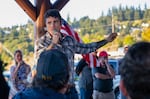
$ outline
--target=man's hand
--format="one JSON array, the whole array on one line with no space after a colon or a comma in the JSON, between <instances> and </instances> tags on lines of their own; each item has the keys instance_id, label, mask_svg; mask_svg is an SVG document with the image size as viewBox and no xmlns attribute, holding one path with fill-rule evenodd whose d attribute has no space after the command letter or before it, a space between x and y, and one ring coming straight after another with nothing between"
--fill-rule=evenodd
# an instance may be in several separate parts
<instances>
[{"instance_id":1,"label":"man's hand","mask_svg":"<svg viewBox=\"0 0 150 99\"><path fill-rule=\"evenodd\" d=\"M105 39L109 42L111 42L117 37L117 33L112 33Z\"/></svg>"},{"instance_id":2,"label":"man's hand","mask_svg":"<svg viewBox=\"0 0 150 99\"><path fill-rule=\"evenodd\" d=\"M104 59L104 62L106 66L109 66L108 59Z\"/></svg>"},{"instance_id":3,"label":"man's hand","mask_svg":"<svg viewBox=\"0 0 150 99\"><path fill-rule=\"evenodd\" d=\"M59 32L55 31L54 31L52 39L52 43L57 44L58 44L61 37L61 34Z\"/></svg>"},{"instance_id":4,"label":"man's hand","mask_svg":"<svg viewBox=\"0 0 150 99\"><path fill-rule=\"evenodd\" d=\"M52 49L56 44L57 46L60 41L61 37L61 33L58 31L54 30L52 34L53 34L52 37L52 43L45 49L47 50L49 50Z\"/></svg>"},{"instance_id":5,"label":"man's hand","mask_svg":"<svg viewBox=\"0 0 150 99\"><path fill-rule=\"evenodd\" d=\"M105 64L107 68L108 72L110 76L110 78L115 78L115 71L114 70L108 62L108 60L105 60Z\"/></svg>"}]
</instances>

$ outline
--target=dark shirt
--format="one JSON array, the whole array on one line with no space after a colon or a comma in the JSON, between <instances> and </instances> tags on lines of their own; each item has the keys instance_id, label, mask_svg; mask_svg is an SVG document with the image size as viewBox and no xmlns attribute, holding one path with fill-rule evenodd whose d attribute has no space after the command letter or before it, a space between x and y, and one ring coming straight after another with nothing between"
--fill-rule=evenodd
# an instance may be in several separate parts
<instances>
[{"instance_id":1,"label":"dark shirt","mask_svg":"<svg viewBox=\"0 0 150 99\"><path fill-rule=\"evenodd\" d=\"M0 99L8 99L9 91L10 88L9 87L2 73L3 72L2 69L2 61L0 61Z\"/></svg>"},{"instance_id":2,"label":"dark shirt","mask_svg":"<svg viewBox=\"0 0 150 99\"><path fill-rule=\"evenodd\" d=\"M29 88L24 91L18 93L12 98L15 99L66 99L66 96L65 95L52 90L47 88Z\"/></svg>"},{"instance_id":3,"label":"dark shirt","mask_svg":"<svg viewBox=\"0 0 150 99\"><path fill-rule=\"evenodd\" d=\"M112 91L113 85L113 79L100 79L95 77L95 73L99 73L106 74L108 73L106 66L105 68L99 67L94 67L96 68L92 68L93 80L93 84L94 90L98 90L97 91L106 93Z\"/></svg>"},{"instance_id":4,"label":"dark shirt","mask_svg":"<svg viewBox=\"0 0 150 99\"><path fill-rule=\"evenodd\" d=\"M87 64L83 69L80 75L79 76L79 88L84 88L89 90L93 90L93 80L92 76L91 69Z\"/></svg>"}]
</instances>

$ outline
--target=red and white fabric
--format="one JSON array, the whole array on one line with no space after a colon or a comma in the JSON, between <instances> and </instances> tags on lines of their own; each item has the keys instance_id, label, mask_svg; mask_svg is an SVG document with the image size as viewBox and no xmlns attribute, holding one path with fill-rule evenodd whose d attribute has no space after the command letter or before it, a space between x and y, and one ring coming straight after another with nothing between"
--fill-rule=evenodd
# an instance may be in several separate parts
<instances>
[{"instance_id":1,"label":"red and white fabric","mask_svg":"<svg viewBox=\"0 0 150 99\"><path fill-rule=\"evenodd\" d=\"M62 33L66 35L69 35L75 38L78 42L83 43L84 43L80 37L79 37L78 33L74 30L73 29L64 19L62 19L62 23L61 32ZM94 57L92 53L88 53L90 54L86 54L82 55L83 57L92 69L92 67L95 67L99 65L98 59L97 61L96 57Z\"/></svg>"}]
</instances>

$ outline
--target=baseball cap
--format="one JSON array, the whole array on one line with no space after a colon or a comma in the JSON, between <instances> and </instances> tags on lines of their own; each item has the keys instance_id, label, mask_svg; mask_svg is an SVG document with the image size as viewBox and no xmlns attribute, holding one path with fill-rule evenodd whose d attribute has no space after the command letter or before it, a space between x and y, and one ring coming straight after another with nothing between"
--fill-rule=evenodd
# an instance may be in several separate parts
<instances>
[{"instance_id":1,"label":"baseball cap","mask_svg":"<svg viewBox=\"0 0 150 99\"><path fill-rule=\"evenodd\" d=\"M37 63L37 72L36 77L39 79L41 79L47 82L58 81L58 80L60 81L64 79L66 79L66 77L69 77L69 66L67 56L63 53L56 49L51 49L53 50L48 50L41 53Z\"/></svg>"},{"instance_id":2,"label":"baseball cap","mask_svg":"<svg viewBox=\"0 0 150 99\"><path fill-rule=\"evenodd\" d=\"M99 53L99 57L108 57L108 53L106 51L102 51Z\"/></svg>"}]
</instances>

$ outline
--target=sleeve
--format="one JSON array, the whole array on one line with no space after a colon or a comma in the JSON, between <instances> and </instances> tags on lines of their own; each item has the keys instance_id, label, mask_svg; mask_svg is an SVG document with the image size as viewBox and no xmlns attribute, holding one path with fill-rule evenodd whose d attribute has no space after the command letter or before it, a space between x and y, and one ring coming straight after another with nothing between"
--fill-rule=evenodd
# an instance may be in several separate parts
<instances>
[{"instance_id":1,"label":"sleeve","mask_svg":"<svg viewBox=\"0 0 150 99\"><path fill-rule=\"evenodd\" d=\"M29 64L28 67L28 75L31 71L31 68Z\"/></svg>"},{"instance_id":2,"label":"sleeve","mask_svg":"<svg viewBox=\"0 0 150 99\"><path fill-rule=\"evenodd\" d=\"M27 66L26 70L26 74L27 76L31 73L31 69L30 65L26 64L27 65L26 68Z\"/></svg>"},{"instance_id":3,"label":"sleeve","mask_svg":"<svg viewBox=\"0 0 150 99\"><path fill-rule=\"evenodd\" d=\"M48 34L43 35L41 38L40 37L37 41L36 39L35 46L35 61L36 63L41 53L45 50L46 50L46 49L49 45L51 42L50 38L46 35Z\"/></svg>"},{"instance_id":4,"label":"sleeve","mask_svg":"<svg viewBox=\"0 0 150 99\"><path fill-rule=\"evenodd\" d=\"M45 50L46 50L46 49L49 44L45 43L45 41L46 37L44 36L43 35L40 39L36 40L35 47L35 61L37 61L37 59L38 59L40 54Z\"/></svg>"},{"instance_id":5,"label":"sleeve","mask_svg":"<svg viewBox=\"0 0 150 99\"><path fill-rule=\"evenodd\" d=\"M21 94L21 92L19 92L13 96L12 99L22 99Z\"/></svg>"},{"instance_id":6,"label":"sleeve","mask_svg":"<svg viewBox=\"0 0 150 99\"><path fill-rule=\"evenodd\" d=\"M79 76L79 75L82 71L85 66L89 66L88 65L84 59L82 58L79 62L75 69L76 74Z\"/></svg>"},{"instance_id":7,"label":"sleeve","mask_svg":"<svg viewBox=\"0 0 150 99\"><path fill-rule=\"evenodd\" d=\"M15 66L11 66L10 71L10 76L11 80L12 80L14 69L15 71Z\"/></svg>"},{"instance_id":8,"label":"sleeve","mask_svg":"<svg viewBox=\"0 0 150 99\"><path fill-rule=\"evenodd\" d=\"M94 67L90 70L92 70L92 74L94 77L95 73L96 73L100 72L98 71L98 67Z\"/></svg>"},{"instance_id":9,"label":"sleeve","mask_svg":"<svg viewBox=\"0 0 150 99\"><path fill-rule=\"evenodd\" d=\"M85 54L90 53L95 51L99 48L105 45L106 43L107 45L107 41L106 40L102 40L97 42L87 43L87 44L76 42L78 41L74 40L75 44L75 52L79 54Z\"/></svg>"}]
</instances>

